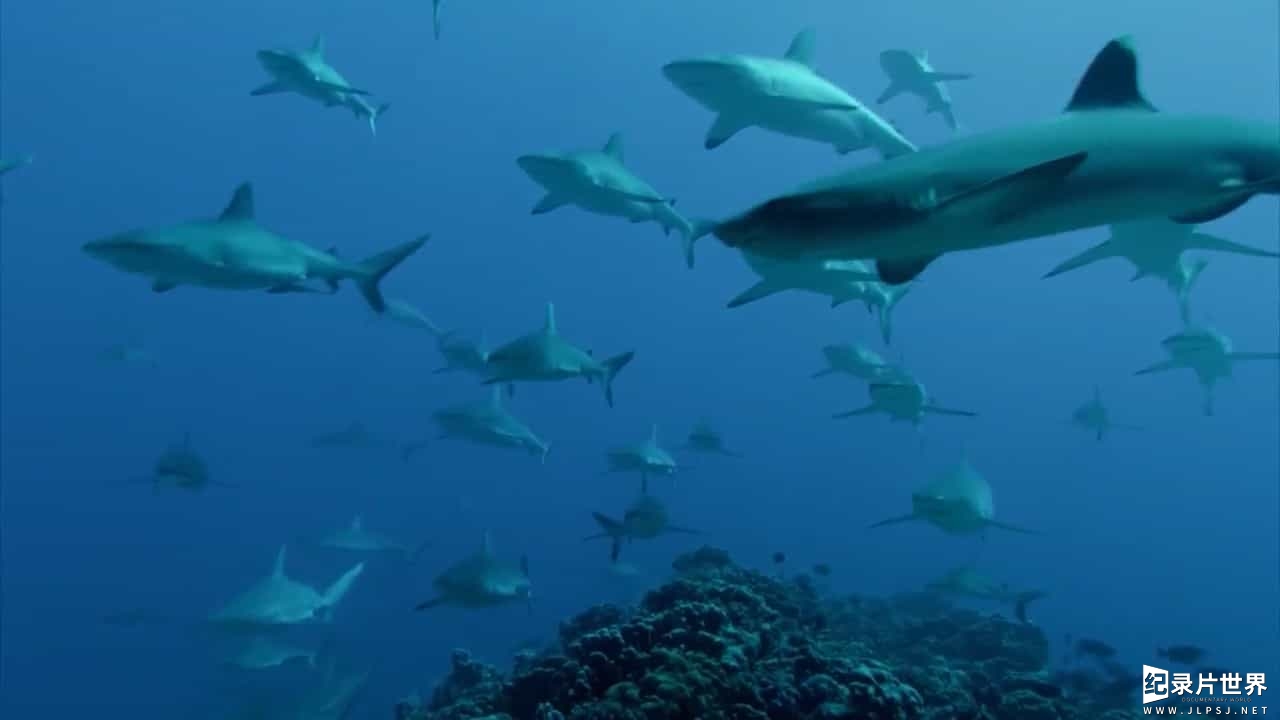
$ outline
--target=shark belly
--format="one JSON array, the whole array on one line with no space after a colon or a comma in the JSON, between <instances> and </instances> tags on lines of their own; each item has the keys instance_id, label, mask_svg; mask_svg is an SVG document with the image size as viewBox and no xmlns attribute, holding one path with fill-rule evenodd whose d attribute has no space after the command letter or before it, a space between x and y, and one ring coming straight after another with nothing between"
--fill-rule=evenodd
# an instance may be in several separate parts
<instances>
[{"instance_id":1,"label":"shark belly","mask_svg":"<svg viewBox=\"0 0 1280 720\"><path fill-rule=\"evenodd\" d=\"M861 150L871 145L864 131L857 112L849 110L825 109L807 110L789 106L768 105L764 105L755 124L760 127L787 136L814 141L830 145L843 152Z\"/></svg>"}]
</instances>

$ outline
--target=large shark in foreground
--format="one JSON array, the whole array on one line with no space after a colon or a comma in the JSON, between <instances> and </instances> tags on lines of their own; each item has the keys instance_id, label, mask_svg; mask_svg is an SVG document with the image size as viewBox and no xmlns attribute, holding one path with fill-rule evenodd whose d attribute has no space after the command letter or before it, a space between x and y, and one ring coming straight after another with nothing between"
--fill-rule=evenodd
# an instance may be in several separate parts
<instances>
[{"instance_id":1,"label":"large shark in foreground","mask_svg":"<svg viewBox=\"0 0 1280 720\"><path fill-rule=\"evenodd\" d=\"M1260 360L1275 361L1280 360L1280 352L1239 352L1234 350L1231 339L1212 328L1192 326L1161 341L1161 345L1169 359L1151 365L1136 372L1139 375L1155 373L1180 368L1190 369L1194 372L1204 391L1203 411L1206 416L1214 414L1213 388L1218 381L1232 376L1235 363L1248 360Z\"/></svg>"},{"instance_id":2,"label":"large shark in foreground","mask_svg":"<svg viewBox=\"0 0 1280 720\"><path fill-rule=\"evenodd\" d=\"M570 343L560 335L557 329L554 304L546 303L544 324L541 329L519 337L491 351L487 358L489 377L484 382L488 384L532 381L537 382L556 381L577 377L601 384L607 404L614 407L613 383L618 373L632 361L635 352L629 351L602 361L596 360L591 353Z\"/></svg>"},{"instance_id":3,"label":"large shark in foreground","mask_svg":"<svg viewBox=\"0 0 1280 720\"><path fill-rule=\"evenodd\" d=\"M717 115L703 142L706 149L714 149L745 128L756 126L785 135L830 144L841 154L875 147L885 158L915 152L915 146L888 123L848 93L817 73L814 62L816 33L810 28L795 35L783 58L730 54L712 55L668 63L662 70L665 77L685 94Z\"/></svg>"},{"instance_id":4,"label":"large shark in foreground","mask_svg":"<svg viewBox=\"0 0 1280 720\"><path fill-rule=\"evenodd\" d=\"M1280 194L1280 126L1223 117L1158 113L1139 88L1137 56L1127 38L1109 42L1092 61L1063 114L1041 122L969 136L813 182L710 228L728 246L778 258L875 259L880 279L895 285L908 282L944 253L997 246L1033 238L1160 215L1185 224L1203 223L1227 215L1257 194Z\"/></svg>"},{"instance_id":5,"label":"large shark in foreground","mask_svg":"<svg viewBox=\"0 0 1280 720\"><path fill-rule=\"evenodd\" d=\"M610 561L615 564L618 562L622 544L635 540L653 539L665 534L701 534L696 530L672 525L665 505L652 495L643 494L628 507L621 520L611 518L601 513L591 513L603 532L583 538L586 540L606 538L611 540Z\"/></svg>"},{"instance_id":6,"label":"large shark in foreground","mask_svg":"<svg viewBox=\"0 0 1280 720\"><path fill-rule=\"evenodd\" d=\"M520 448L537 457L544 464L551 445L541 439L526 425L507 410L503 401L503 388L494 385L487 401L450 406L434 412L433 418L439 427L442 438L455 438L487 446Z\"/></svg>"},{"instance_id":7,"label":"large shark in foreground","mask_svg":"<svg viewBox=\"0 0 1280 720\"><path fill-rule=\"evenodd\" d=\"M332 611L343 598L363 571L364 563L358 563L341 576L322 593L287 576L285 570L286 549L282 546L278 552L270 575L254 584L213 615L211 620L215 625L231 627L289 625L319 620L324 621L330 620Z\"/></svg>"},{"instance_id":8,"label":"large shark in foreground","mask_svg":"<svg viewBox=\"0 0 1280 720\"><path fill-rule=\"evenodd\" d=\"M334 255L278 235L256 222L252 186L248 182L239 186L224 211L216 219L196 220L165 227L129 231L84 244L84 252L123 271L151 278L153 292L162 293L183 285L232 290L263 290L274 293L315 291L307 281L322 280L334 291L341 280L352 279L373 311L383 313L387 306L380 289L380 281L394 268L418 250L428 239L427 235L356 263L345 262Z\"/></svg>"},{"instance_id":9,"label":"large shark in foreground","mask_svg":"<svg viewBox=\"0 0 1280 720\"><path fill-rule=\"evenodd\" d=\"M1134 268L1133 281L1149 276L1163 279L1177 299L1181 318L1185 324L1190 321L1188 298L1190 289L1208 262L1203 260L1187 260L1182 254L1188 250L1215 251L1255 257L1280 258L1280 253L1244 245L1197 229L1194 225L1177 223L1167 218L1145 218L1111 226L1108 239L1061 263L1044 276L1053 277L1110 258L1125 258Z\"/></svg>"},{"instance_id":10,"label":"large shark in foreground","mask_svg":"<svg viewBox=\"0 0 1280 720\"><path fill-rule=\"evenodd\" d=\"M325 58L323 36L317 36L309 50L274 49L258 51L257 57L262 67L272 77L270 81L253 90L250 94L254 96L282 93L294 93L320 103L326 107L343 106L351 110L355 115L366 119L372 133L376 135L376 120L389 105L373 106L363 97L370 94L366 91L353 87Z\"/></svg>"},{"instance_id":11,"label":"large shark in foreground","mask_svg":"<svg viewBox=\"0 0 1280 720\"><path fill-rule=\"evenodd\" d=\"M959 464L939 475L922 489L912 494L912 513L873 523L872 528L914 521L925 521L948 534L957 535L980 533L991 527L1022 533L1033 532L1023 528L996 521L992 490L985 478L966 460L962 460Z\"/></svg>"},{"instance_id":12,"label":"large shark in foreground","mask_svg":"<svg viewBox=\"0 0 1280 720\"><path fill-rule=\"evenodd\" d=\"M933 68L925 51L918 53L900 49L890 49L880 53L879 60L882 69L891 82L876 100L877 104L882 104L902 93L909 93L919 97L926 102L925 113L941 113L950 129L955 130L959 127L952 108L952 101L945 82L968 79L973 76L965 73L941 72Z\"/></svg>"},{"instance_id":13,"label":"large shark in foreground","mask_svg":"<svg viewBox=\"0 0 1280 720\"><path fill-rule=\"evenodd\" d=\"M480 550L450 567L436 577L433 583L436 595L430 599L418 604L415 609L423 610L441 606L450 606L471 609L482 609L522 601L528 604L532 599L532 587L529 575L527 558L522 557L518 566L508 564L498 559L493 552L490 536L486 531Z\"/></svg>"},{"instance_id":14,"label":"large shark in foreground","mask_svg":"<svg viewBox=\"0 0 1280 720\"><path fill-rule=\"evenodd\" d=\"M547 192L531 211L535 215L549 212L566 205L573 205L595 214L625 218L633 223L656 222L668 235L673 229L680 233L686 264L693 267L692 247L695 234L704 233L706 229L698 229L675 210L673 200L659 194L653 187L630 171L625 165L623 135L614 132L602 149L522 155L517 160L518 166Z\"/></svg>"}]
</instances>

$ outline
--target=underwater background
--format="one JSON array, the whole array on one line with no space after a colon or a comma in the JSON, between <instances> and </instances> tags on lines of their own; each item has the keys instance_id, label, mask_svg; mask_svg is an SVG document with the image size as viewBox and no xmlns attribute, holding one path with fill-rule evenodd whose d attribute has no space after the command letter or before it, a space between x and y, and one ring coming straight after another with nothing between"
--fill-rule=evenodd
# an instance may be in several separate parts
<instances>
[{"instance_id":1,"label":"underwater background","mask_svg":"<svg viewBox=\"0 0 1280 720\"><path fill-rule=\"evenodd\" d=\"M624 133L628 165L693 217L722 217L813 177L879 159L752 129L711 153L701 146L711 115L674 89L658 71L669 60L714 51L780 56L797 30L816 28L818 70L869 104L886 84L875 58L886 47L926 48L937 66L975 75L950 87L965 132L1009 126L1060 112L1088 61L1110 37L1133 34L1146 94L1159 109L1274 121L1280 108L1280 11L1276 3L1113 0L1052 5L1002 2L649 2L445 0L441 38L433 40L427 0L185 3L10 0L0 5L0 154L33 153L33 164L5 177L0 224L0 479L3 483L0 713L6 717L202 717L246 683L214 662L198 621L269 569L277 547L288 542L290 575L325 584L352 562L302 542L347 524L354 515L407 541L432 541L415 565L374 558L333 621L344 657L375 669L357 717L386 717L394 700L416 688L428 692L458 646L504 668L513 647L599 601L631 602L668 575L673 556L707 542L764 571L776 551L798 566L829 563L831 592L877 595L908 591L973 558L986 573L1049 593L1032 613L1053 643L1069 633L1107 639L1136 673L1167 643L1204 645L1225 669L1280 677L1280 388L1275 364L1249 364L1217 389L1216 414L1206 418L1189 372L1133 377L1181 326L1173 301L1155 279L1131 283L1119 260L1045 280L1048 268L1105 237L1104 228L945 257L895 310L893 344L884 347L871 314L798 292L728 311L724 303L754 280L737 253L704 239L693 271L658 229L570 210L530 217L541 192L513 162L525 152L601 146L612 132ZM442 327L482 332L492 345L540 326L545 302L555 301L560 330L602 356L635 349L610 410L586 383L522 384L508 405L553 445L546 461L433 438L432 411L488 395L472 375L442 374L433 336L374 316L349 287L332 297L180 289L158 296L139 278L109 271L80 252L85 242L120 230L216 214L242 181L254 182L259 221L289 237L359 258L430 231L432 240L384 283ZM644 573L622 582L606 572L607 546L580 540L597 530L590 511L618 512L636 493L634 476L604 474L606 449L645 438L654 422L671 448L707 417L744 458L695 458L673 479L650 479L677 521L705 534L628 545L625 557ZM865 404L865 387L849 378L815 378L824 344L861 342L910 367L944 403L978 411L977 419L929 417L920 431L876 417L833 422L829 414ZM1193 317L1230 335L1237 348L1272 352L1280 339L1280 274L1275 260L1216 255L1193 291ZM958 540L922 526L867 530L869 523L906 512L909 493L965 456L992 482L1000 517L1041 533ZM253 54L264 47L306 47L318 33L346 77L392 103L374 136L347 112L288 97L250 98L263 76ZM487 529L500 555L528 555L535 606L411 613L441 569L478 547ZM191 494L127 483L188 432L222 486ZM1262 197L1206 227L1221 236L1274 251L1280 233L1275 198ZM405 463L395 449L313 449L308 438L359 421L398 444L429 441ZM920 146L946 142L952 132L909 97L874 108ZM1099 384L1114 415L1143 428L1099 441L1068 421ZM104 349L139 341L156 363L104 364ZM101 618L132 607L153 610L168 621L124 629Z\"/></svg>"}]
</instances>

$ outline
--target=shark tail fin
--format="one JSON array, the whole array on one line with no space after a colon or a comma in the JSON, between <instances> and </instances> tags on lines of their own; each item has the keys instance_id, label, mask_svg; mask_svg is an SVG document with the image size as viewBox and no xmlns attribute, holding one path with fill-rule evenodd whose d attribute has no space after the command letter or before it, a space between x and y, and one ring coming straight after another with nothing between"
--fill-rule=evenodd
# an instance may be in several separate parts
<instances>
[{"instance_id":1,"label":"shark tail fin","mask_svg":"<svg viewBox=\"0 0 1280 720\"><path fill-rule=\"evenodd\" d=\"M916 520L917 516L914 514L906 514L908 515L897 516L880 521L868 526L871 529L909 522Z\"/></svg>"},{"instance_id":2,"label":"shark tail fin","mask_svg":"<svg viewBox=\"0 0 1280 720\"><path fill-rule=\"evenodd\" d=\"M441 32L441 27L440 8L443 0L432 0L432 15L433 35L434 39L439 40Z\"/></svg>"},{"instance_id":3,"label":"shark tail fin","mask_svg":"<svg viewBox=\"0 0 1280 720\"><path fill-rule=\"evenodd\" d=\"M1203 258L1197 258L1191 262L1186 280L1177 290L1177 299L1180 317L1184 326L1190 324L1190 293L1209 261Z\"/></svg>"},{"instance_id":4,"label":"shark tail fin","mask_svg":"<svg viewBox=\"0 0 1280 720\"><path fill-rule=\"evenodd\" d=\"M371 111L368 117L368 122L372 136L377 136L377 121L384 112L390 108L390 103L383 103Z\"/></svg>"},{"instance_id":5,"label":"shark tail fin","mask_svg":"<svg viewBox=\"0 0 1280 720\"><path fill-rule=\"evenodd\" d=\"M604 376L602 384L607 404L611 408L614 406L613 383L619 373L631 362L634 357L634 351L629 351L607 359L603 362L604 368Z\"/></svg>"},{"instance_id":6,"label":"shark tail fin","mask_svg":"<svg viewBox=\"0 0 1280 720\"><path fill-rule=\"evenodd\" d=\"M887 345L891 344L892 330L892 313L898 302L910 291L911 285L886 286L887 297L885 303L877 308L878 322L883 342Z\"/></svg>"},{"instance_id":7,"label":"shark tail fin","mask_svg":"<svg viewBox=\"0 0 1280 720\"><path fill-rule=\"evenodd\" d=\"M343 574L326 589L322 595L322 607L327 611L326 615L331 615L332 610L341 601L364 570L364 563L360 562Z\"/></svg>"},{"instance_id":8,"label":"shark tail fin","mask_svg":"<svg viewBox=\"0 0 1280 720\"><path fill-rule=\"evenodd\" d=\"M693 269L695 264L695 245L698 240L714 231L717 222L706 219L693 219L686 228L682 229L682 251L687 267Z\"/></svg>"},{"instance_id":9,"label":"shark tail fin","mask_svg":"<svg viewBox=\"0 0 1280 720\"><path fill-rule=\"evenodd\" d=\"M381 292L380 283L388 273L409 257L418 251L429 238L430 234L425 234L414 240L395 247L364 260L355 265L355 280L363 297L374 311L381 314L386 311L386 301Z\"/></svg>"}]
</instances>

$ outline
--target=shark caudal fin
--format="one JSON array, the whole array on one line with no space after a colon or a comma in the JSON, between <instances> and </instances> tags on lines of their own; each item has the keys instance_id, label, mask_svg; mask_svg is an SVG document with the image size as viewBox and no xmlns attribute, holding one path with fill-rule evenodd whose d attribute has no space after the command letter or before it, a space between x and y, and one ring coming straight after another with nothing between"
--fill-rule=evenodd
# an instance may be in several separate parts
<instances>
[{"instance_id":1,"label":"shark caudal fin","mask_svg":"<svg viewBox=\"0 0 1280 720\"><path fill-rule=\"evenodd\" d=\"M390 103L383 103L371 111L367 120L372 136L377 136L377 121L384 112L390 108Z\"/></svg>"},{"instance_id":2,"label":"shark caudal fin","mask_svg":"<svg viewBox=\"0 0 1280 720\"><path fill-rule=\"evenodd\" d=\"M892 330L892 314L894 309L903 297L909 293L912 285L885 286L886 298L884 304L877 307L877 317L882 339L886 346L891 344Z\"/></svg>"},{"instance_id":3,"label":"shark caudal fin","mask_svg":"<svg viewBox=\"0 0 1280 720\"><path fill-rule=\"evenodd\" d=\"M1181 321L1185 325L1190 325L1190 292L1203 271L1209 263L1208 259L1198 258L1193 260L1188 268L1186 277L1180 286L1175 287L1176 297Z\"/></svg>"},{"instance_id":4,"label":"shark caudal fin","mask_svg":"<svg viewBox=\"0 0 1280 720\"><path fill-rule=\"evenodd\" d=\"M687 229L682 229L682 253L688 268L694 268L695 262L695 245L698 240L713 232L717 224L715 221L704 219L694 219L688 223Z\"/></svg>"},{"instance_id":5,"label":"shark caudal fin","mask_svg":"<svg viewBox=\"0 0 1280 720\"><path fill-rule=\"evenodd\" d=\"M341 601L364 570L364 562L359 562L331 584L324 592L321 599L322 607L326 611L326 616L331 615L332 610Z\"/></svg>"},{"instance_id":6,"label":"shark caudal fin","mask_svg":"<svg viewBox=\"0 0 1280 720\"><path fill-rule=\"evenodd\" d=\"M417 239L395 247L364 260L354 266L353 276L361 294L372 309L380 314L386 311L386 301L381 292L380 283L387 274L401 263L420 249L431 236L425 233Z\"/></svg>"},{"instance_id":7,"label":"shark caudal fin","mask_svg":"<svg viewBox=\"0 0 1280 720\"><path fill-rule=\"evenodd\" d=\"M433 35L434 39L439 40L441 32L441 22L440 11L442 0L432 0L432 15Z\"/></svg>"},{"instance_id":8,"label":"shark caudal fin","mask_svg":"<svg viewBox=\"0 0 1280 720\"><path fill-rule=\"evenodd\" d=\"M610 358L603 362L604 372L602 383L606 401L610 408L614 407L613 383L617 376L634 358L634 351L629 351Z\"/></svg>"}]
</instances>

